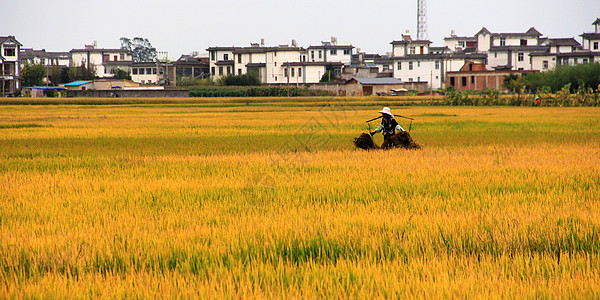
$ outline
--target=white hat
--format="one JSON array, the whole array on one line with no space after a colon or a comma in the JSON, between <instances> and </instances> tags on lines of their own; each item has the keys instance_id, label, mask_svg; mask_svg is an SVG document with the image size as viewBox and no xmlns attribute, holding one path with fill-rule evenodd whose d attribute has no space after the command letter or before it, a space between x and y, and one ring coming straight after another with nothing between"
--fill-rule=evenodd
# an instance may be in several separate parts
<instances>
[{"instance_id":1,"label":"white hat","mask_svg":"<svg viewBox=\"0 0 600 300\"><path fill-rule=\"evenodd\" d=\"M386 107L385 107L380 111L378 112L380 113L384 113L389 115L393 117L393 113L392 115L390 108Z\"/></svg>"}]
</instances>

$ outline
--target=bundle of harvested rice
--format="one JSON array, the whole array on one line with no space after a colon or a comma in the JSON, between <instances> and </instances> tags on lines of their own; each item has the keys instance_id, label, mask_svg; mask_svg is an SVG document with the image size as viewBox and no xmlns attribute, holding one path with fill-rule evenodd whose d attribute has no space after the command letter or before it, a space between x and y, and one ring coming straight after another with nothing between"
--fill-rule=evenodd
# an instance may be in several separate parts
<instances>
[{"instance_id":1,"label":"bundle of harvested rice","mask_svg":"<svg viewBox=\"0 0 600 300\"><path fill-rule=\"evenodd\" d=\"M370 135L366 133L362 133L360 136L354 139L354 143L356 147L366 150L379 148L374 144L372 137Z\"/></svg>"},{"instance_id":2,"label":"bundle of harvested rice","mask_svg":"<svg viewBox=\"0 0 600 300\"><path fill-rule=\"evenodd\" d=\"M401 147L407 149L420 149L421 147L420 145L416 143L407 131L403 131L395 134L391 137L390 148L395 147Z\"/></svg>"}]
</instances>

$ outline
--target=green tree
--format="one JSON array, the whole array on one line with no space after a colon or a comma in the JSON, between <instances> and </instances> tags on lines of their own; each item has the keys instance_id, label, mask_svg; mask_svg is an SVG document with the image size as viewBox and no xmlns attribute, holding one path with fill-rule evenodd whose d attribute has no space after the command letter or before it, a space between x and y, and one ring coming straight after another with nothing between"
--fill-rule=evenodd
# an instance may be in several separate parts
<instances>
[{"instance_id":1,"label":"green tree","mask_svg":"<svg viewBox=\"0 0 600 300\"><path fill-rule=\"evenodd\" d=\"M22 83L24 87L37 86L42 85L43 80L46 76L46 67L42 65L38 64L30 65L26 64L22 71Z\"/></svg>"},{"instance_id":2,"label":"green tree","mask_svg":"<svg viewBox=\"0 0 600 300\"><path fill-rule=\"evenodd\" d=\"M83 64L82 66L69 68L68 73L69 81L84 80L92 80L96 77L95 75L96 73L94 68L93 67L88 69Z\"/></svg>"},{"instance_id":3,"label":"green tree","mask_svg":"<svg viewBox=\"0 0 600 300\"><path fill-rule=\"evenodd\" d=\"M126 70L117 69L114 78L117 79L124 79L131 80L131 76L129 72L125 71Z\"/></svg>"},{"instance_id":4,"label":"green tree","mask_svg":"<svg viewBox=\"0 0 600 300\"><path fill-rule=\"evenodd\" d=\"M151 44L147 38L137 37L130 39L126 37L122 37L120 40L121 44L121 49L125 49L131 53L133 62L150 62L154 61L157 56L157 52L155 48Z\"/></svg>"}]
</instances>

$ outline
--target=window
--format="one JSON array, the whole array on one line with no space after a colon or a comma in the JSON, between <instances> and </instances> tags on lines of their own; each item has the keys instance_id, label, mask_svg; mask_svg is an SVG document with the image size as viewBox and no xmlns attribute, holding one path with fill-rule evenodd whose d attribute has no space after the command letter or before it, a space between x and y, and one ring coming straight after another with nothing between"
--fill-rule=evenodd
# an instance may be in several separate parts
<instances>
[{"instance_id":1,"label":"window","mask_svg":"<svg viewBox=\"0 0 600 300\"><path fill-rule=\"evenodd\" d=\"M543 61L542 66L543 69L548 69L548 61Z\"/></svg>"},{"instance_id":2,"label":"window","mask_svg":"<svg viewBox=\"0 0 600 300\"><path fill-rule=\"evenodd\" d=\"M295 75L295 69L293 68L291 68L291 77L294 77Z\"/></svg>"},{"instance_id":3,"label":"window","mask_svg":"<svg viewBox=\"0 0 600 300\"><path fill-rule=\"evenodd\" d=\"M122 53L120 55L120 60L125 60L125 55L126 54Z\"/></svg>"},{"instance_id":4,"label":"window","mask_svg":"<svg viewBox=\"0 0 600 300\"><path fill-rule=\"evenodd\" d=\"M311 58L313 61L315 57L314 53L314 50L312 50L311 53Z\"/></svg>"},{"instance_id":5,"label":"window","mask_svg":"<svg viewBox=\"0 0 600 300\"><path fill-rule=\"evenodd\" d=\"M413 82L413 78L409 78L408 82L409 80L409 82Z\"/></svg>"},{"instance_id":6,"label":"window","mask_svg":"<svg viewBox=\"0 0 600 300\"><path fill-rule=\"evenodd\" d=\"M277 81L278 77L276 75L274 79L276 80L274 81Z\"/></svg>"},{"instance_id":7,"label":"window","mask_svg":"<svg viewBox=\"0 0 600 300\"><path fill-rule=\"evenodd\" d=\"M320 49L318 52L318 58L321 59L322 57L322 52Z\"/></svg>"},{"instance_id":8,"label":"window","mask_svg":"<svg viewBox=\"0 0 600 300\"><path fill-rule=\"evenodd\" d=\"M298 68L298 77L301 77L302 75L302 69L300 68Z\"/></svg>"},{"instance_id":9,"label":"window","mask_svg":"<svg viewBox=\"0 0 600 300\"><path fill-rule=\"evenodd\" d=\"M238 69L238 75L242 75L242 69Z\"/></svg>"},{"instance_id":10,"label":"window","mask_svg":"<svg viewBox=\"0 0 600 300\"><path fill-rule=\"evenodd\" d=\"M337 55L337 49L331 49L330 52L331 55Z\"/></svg>"},{"instance_id":11,"label":"window","mask_svg":"<svg viewBox=\"0 0 600 300\"><path fill-rule=\"evenodd\" d=\"M137 68L133 68L132 70L132 74L135 75L139 74L138 73L138 69Z\"/></svg>"},{"instance_id":12,"label":"window","mask_svg":"<svg viewBox=\"0 0 600 300\"><path fill-rule=\"evenodd\" d=\"M420 82L420 77L417 77L417 82Z\"/></svg>"},{"instance_id":13,"label":"window","mask_svg":"<svg viewBox=\"0 0 600 300\"><path fill-rule=\"evenodd\" d=\"M223 56L223 60L227 61L229 57L228 54L224 54Z\"/></svg>"},{"instance_id":14,"label":"window","mask_svg":"<svg viewBox=\"0 0 600 300\"><path fill-rule=\"evenodd\" d=\"M583 58L582 61L583 64L587 64L588 63L588 59L587 58Z\"/></svg>"},{"instance_id":15,"label":"window","mask_svg":"<svg viewBox=\"0 0 600 300\"><path fill-rule=\"evenodd\" d=\"M409 52L409 54L415 54L415 47L410 47Z\"/></svg>"},{"instance_id":16,"label":"window","mask_svg":"<svg viewBox=\"0 0 600 300\"><path fill-rule=\"evenodd\" d=\"M45 59L41 58L43 59L40 59L40 63L41 65L45 65Z\"/></svg>"},{"instance_id":17,"label":"window","mask_svg":"<svg viewBox=\"0 0 600 300\"><path fill-rule=\"evenodd\" d=\"M157 69L155 68L152 69L152 74L156 75L157 73Z\"/></svg>"},{"instance_id":18,"label":"window","mask_svg":"<svg viewBox=\"0 0 600 300\"><path fill-rule=\"evenodd\" d=\"M506 38L500 38L500 46L505 46L506 44Z\"/></svg>"},{"instance_id":19,"label":"window","mask_svg":"<svg viewBox=\"0 0 600 300\"><path fill-rule=\"evenodd\" d=\"M288 77L288 69L286 68L284 68L284 76L287 77Z\"/></svg>"},{"instance_id":20,"label":"window","mask_svg":"<svg viewBox=\"0 0 600 300\"><path fill-rule=\"evenodd\" d=\"M474 84L475 82L475 76L471 76L471 83Z\"/></svg>"},{"instance_id":21,"label":"window","mask_svg":"<svg viewBox=\"0 0 600 300\"><path fill-rule=\"evenodd\" d=\"M145 69L144 68L140 68L139 71L139 75L144 75L145 73Z\"/></svg>"},{"instance_id":22,"label":"window","mask_svg":"<svg viewBox=\"0 0 600 300\"><path fill-rule=\"evenodd\" d=\"M439 61L435 61L435 69L440 69L440 62Z\"/></svg>"},{"instance_id":23,"label":"window","mask_svg":"<svg viewBox=\"0 0 600 300\"><path fill-rule=\"evenodd\" d=\"M465 42L463 41L459 41L458 44L459 47L463 47L464 49L465 45Z\"/></svg>"},{"instance_id":24,"label":"window","mask_svg":"<svg viewBox=\"0 0 600 300\"><path fill-rule=\"evenodd\" d=\"M522 53L518 53L517 56L517 60L520 62L524 60L524 54Z\"/></svg>"},{"instance_id":25,"label":"window","mask_svg":"<svg viewBox=\"0 0 600 300\"><path fill-rule=\"evenodd\" d=\"M450 77L450 84L451 86L455 86L455 78L454 77Z\"/></svg>"},{"instance_id":26,"label":"window","mask_svg":"<svg viewBox=\"0 0 600 300\"><path fill-rule=\"evenodd\" d=\"M275 66L277 66L277 62L275 60L274 65Z\"/></svg>"},{"instance_id":27,"label":"window","mask_svg":"<svg viewBox=\"0 0 600 300\"><path fill-rule=\"evenodd\" d=\"M578 58L574 58L574 64L577 64L578 62Z\"/></svg>"},{"instance_id":28,"label":"window","mask_svg":"<svg viewBox=\"0 0 600 300\"><path fill-rule=\"evenodd\" d=\"M566 65L570 64L569 63L569 62L568 58L564 58L563 60L563 64Z\"/></svg>"},{"instance_id":29,"label":"window","mask_svg":"<svg viewBox=\"0 0 600 300\"><path fill-rule=\"evenodd\" d=\"M215 68L216 67L212 67L211 69L211 73L213 76L216 75Z\"/></svg>"},{"instance_id":30,"label":"window","mask_svg":"<svg viewBox=\"0 0 600 300\"><path fill-rule=\"evenodd\" d=\"M521 39L520 41L520 45L523 46L527 46L527 40L525 39Z\"/></svg>"},{"instance_id":31,"label":"window","mask_svg":"<svg viewBox=\"0 0 600 300\"><path fill-rule=\"evenodd\" d=\"M231 73L231 67L229 66L227 66L227 75L230 75Z\"/></svg>"},{"instance_id":32,"label":"window","mask_svg":"<svg viewBox=\"0 0 600 300\"><path fill-rule=\"evenodd\" d=\"M152 73L152 68L146 68L146 74L151 75Z\"/></svg>"},{"instance_id":33,"label":"window","mask_svg":"<svg viewBox=\"0 0 600 300\"><path fill-rule=\"evenodd\" d=\"M211 52L211 60L213 60L213 62L216 58L216 53L215 52Z\"/></svg>"},{"instance_id":34,"label":"window","mask_svg":"<svg viewBox=\"0 0 600 300\"><path fill-rule=\"evenodd\" d=\"M5 48L4 51L4 56L16 56L16 49L12 48Z\"/></svg>"},{"instance_id":35,"label":"window","mask_svg":"<svg viewBox=\"0 0 600 300\"><path fill-rule=\"evenodd\" d=\"M413 62L409 62L409 70L413 70Z\"/></svg>"},{"instance_id":36,"label":"window","mask_svg":"<svg viewBox=\"0 0 600 300\"><path fill-rule=\"evenodd\" d=\"M497 52L494 52L494 58L497 58L498 54Z\"/></svg>"},{"instance_id":37,"label":"window","mask_svg":"<svg viewBox=\"0 0 600 300\"><path fill-rule=\"evenodd\" d=\"M461 77L462 81L462 85L463 87L467 85L467 77L463 77L465 76Z\"/></svg>"},{"instance_id":38,"label":"window","mask_svg":"<svg viewBox=\"0 0 600 300\"><path fill-rule=\"evenodd\" d=\"M417 61L417 67L420 67L420 61Z\"/></svg>"},{"instance_id":39,"label":"window","mask_svg":"<svg viewBox=\"0 0 600 300\"><path fill-rule=\"evenodd\" d=\"M238 54L237 58L238 56L238 63L242 63L242 55Z\"/></svg>"},{"instance_id":40,"label":"window","mask_svg":"<svg viewBox=\"0 0 600 300\"><path fill-rule=\"evenodd\" d=\"M219 68L219 75L223 75L223 68L221 65Z\"/></svg>"},{"instance_id":41,"label":"window","mask_svg":"<svg viewBox=\"0 0 600 300\"><path fill-rule=\"evenodd\" d=\"M344 55L350 55L351 53L351 49L344 49Z\"/></svg>"},{"instance_id":42,"label":"window","mask_svg":"<svg viewBox=\"0 0 600 300\"><path fill-rule=\"evenodd\" d=\"M594 42L593 45L593 50L598 50L599 48L599 42Z\"/></svg>"},{"instance_id":43,"label":"window","mask_svg":"<svg viewBox=\"0 0 600 300\"><path fill-rule=\"evenodd\" d=\"M116 55L113 56L114 60L114 61L118 61L118 56Z\"/></svg>"},{"instance_id":44,"label":"window","mask_svg":"<svg viewBox=\"0 0 600 300\"><path fill-rule=\"evenodd\" d=\"M401 62L398 62L397 69L397 70L401 70L402 69L401 66Z\"/></svg>"}]
</instances>

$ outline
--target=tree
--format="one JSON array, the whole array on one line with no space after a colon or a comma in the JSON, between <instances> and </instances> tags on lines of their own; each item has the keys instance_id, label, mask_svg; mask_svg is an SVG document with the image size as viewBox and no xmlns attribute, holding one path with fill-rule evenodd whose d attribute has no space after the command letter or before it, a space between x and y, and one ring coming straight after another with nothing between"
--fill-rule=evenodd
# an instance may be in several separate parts
<instances>
[{"instance_id":1,"label":"tree","mask_svg":"<svg viewBox=\"0 0 600 300\"><path fill-rule=\"evenodd\" d=\"M131 77L129 72L119 69L117 69L114 78L117 79L124 79L131 80Z\"/></svg>"},{"instance_id":2,"label":"tree","mask_svg":"<svg viewBox=\"0 0 600 300\"><path fill-rule=\"evenodd\" d=\"M22 76L23 80L22 82L23 86L27 87L34 86L38 86L42 84L43 80L46 76L46 67L42 65L38 64L30 65L26 64L22 71Z\"/></svg>"},{"instance_id":3,"label":"tree","mask_svg":"<svg viewBox=\"0 0 600 300\"><path fill-rule=\"evenodd\" d=\"M78 67L73 67L69 68L68 73L69 81L84 80L93 80L96 76L95 77L96 72L94 68L92 67L89 69L84 66L86 65L82 65Z\"/></svg>"},{"instance_id":4,"label":"tree","mask_svg":"<svg viewBox=\"0 0 600 300\"><path fill-rule=\"evenodd\" d=\"M155 48L151 45L150 41L146 38L139 37L135 37L131 39L124 37L120 38L121 45L121 49L125 49L131 53L133 62L150 62L154 61L157 56L157 52Z\"/></svg>"},{"instance_id":5,"label":"tree","mask_svg":"<svg viewBox=\"0 0 600 300\"><path fill-rule=\"evenodd\" d=\"M328 65L326 68L326 72L325 72L320 80L320 82L330 82L335 81L340 78L336 77L335 71L332 65Z\"/></svg>"}]
</instances>

